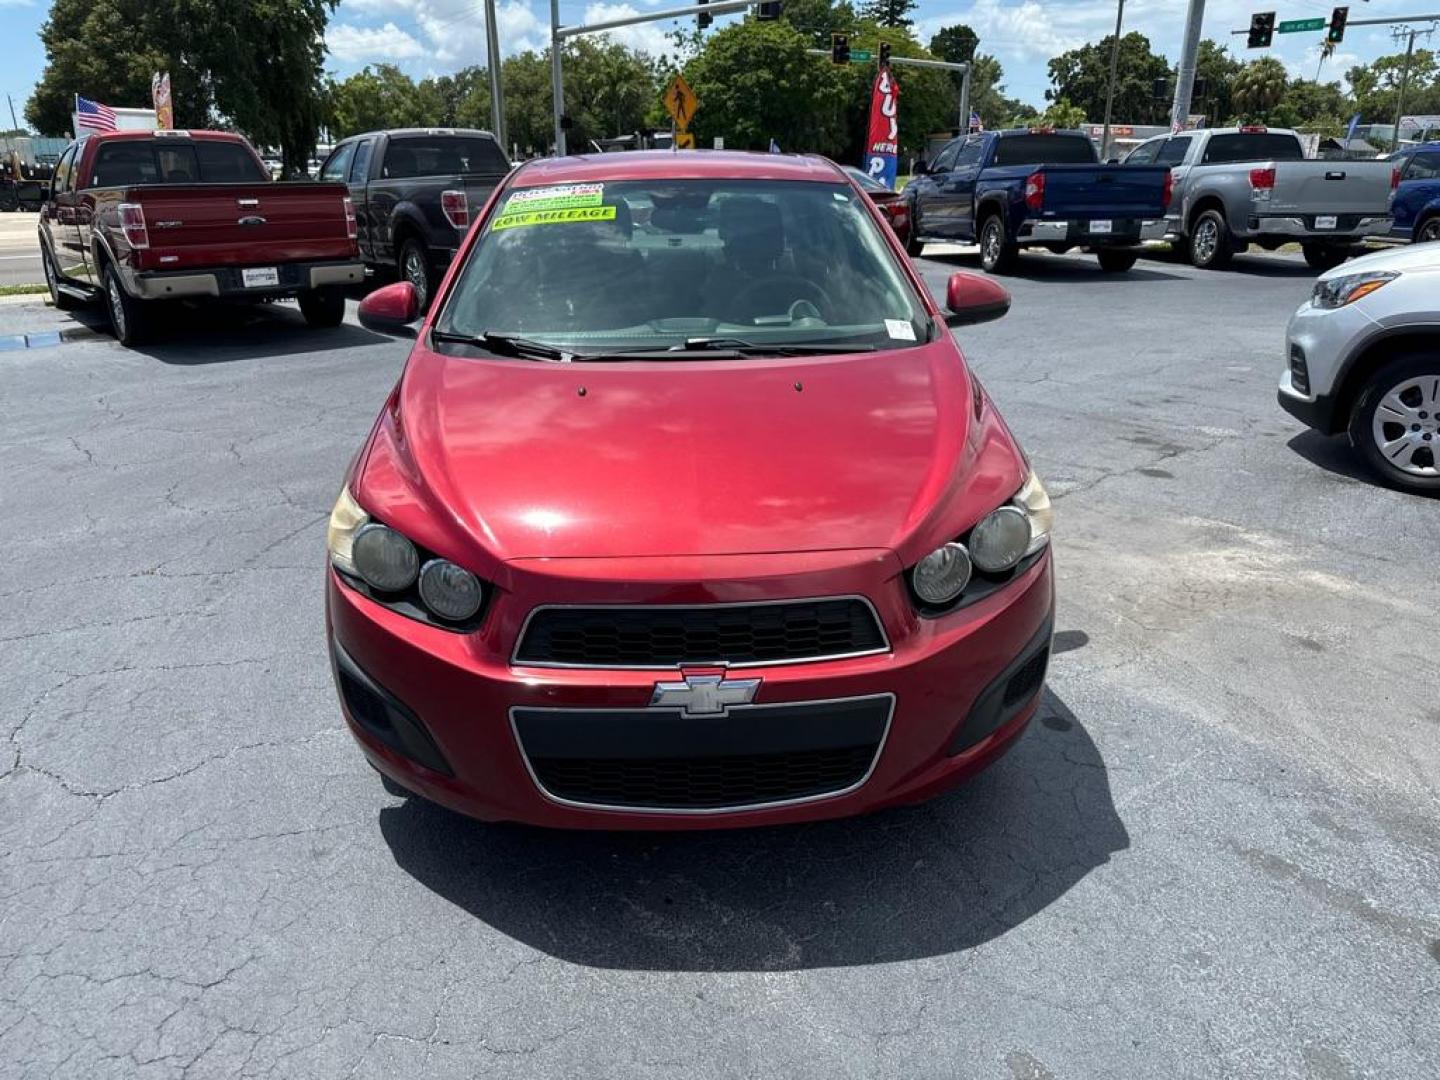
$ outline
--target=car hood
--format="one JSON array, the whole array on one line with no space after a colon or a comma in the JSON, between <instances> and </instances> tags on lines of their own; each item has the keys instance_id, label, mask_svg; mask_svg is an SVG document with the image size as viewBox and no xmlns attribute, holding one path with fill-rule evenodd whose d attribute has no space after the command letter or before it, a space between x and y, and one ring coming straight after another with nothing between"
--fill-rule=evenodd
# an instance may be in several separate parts
<instances>
[{"instance_id":1,"label":"car hood","mask_svg":"<svg viewBox=\"0 0 1440 1080\"><path fill-rule=\"evenodd\" d=\"M1438 244L1414 244L1380 251L1350 259L1321 275L1321 281L1344 277L1356 273L1377 271L1406 272L1440 270L1440 249Z\"/></svg>"},{"instance_id":2,"label":"car hood","mask_svg":"<svg viewBox=\"0 0 1440 1080\"><path fill-rule=\"evenodd\" d=\"M368 510L433 549L458 557L466 547L488 559L712 555L873 548L931 550L1010 497L1023 480L1026 464L1005 426L969 375L951 340L906 349L824 358L653 363L565 364L443 356L418 345L375 433L356 493Z\"/></svg>"}]
</instances>

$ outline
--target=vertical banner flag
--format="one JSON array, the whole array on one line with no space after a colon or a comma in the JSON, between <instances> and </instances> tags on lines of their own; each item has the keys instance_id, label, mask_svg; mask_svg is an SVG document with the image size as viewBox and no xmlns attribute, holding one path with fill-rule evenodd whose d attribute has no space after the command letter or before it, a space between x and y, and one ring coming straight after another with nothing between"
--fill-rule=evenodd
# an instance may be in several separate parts
<instances>
[{"instance_id":1,"label":"vertical banner flag","mask_svg":"<svg viewBox=\"0 0 1440 1080\"><path fill-rule=\"evenodd\" d=\"M1349 142L1355 138L1355 133L1361 119L1361 114L1358 113L1353 116L1349 122L1346 136L1347 148Z\"/></svg>"},{"instance_id":2,"label":"vertical banner flag","mask_svg":"<svg viewBox=\"0 0 1440 1080\"><path fill-rule=\"evenodd\" d=\"M173 110L171 100L170 77L168 72L162 74L157 72L152 75L152 100L154 109L156 113L156 125L158 130L168 130L173 129Z\"/></svg>"},{"instance_id":3,"label":"vertical banner flag","mask_svg":"<svg viewBox=\"0 0 1440 1080\"><path fill-rule=\"evenodd\" d=\"M879 69L873 88L867 140L865 146L864 171L872 178L893 189L896 182L898 145L898 103L899 87L887 65Z\"/></svg>"}]
</instances>

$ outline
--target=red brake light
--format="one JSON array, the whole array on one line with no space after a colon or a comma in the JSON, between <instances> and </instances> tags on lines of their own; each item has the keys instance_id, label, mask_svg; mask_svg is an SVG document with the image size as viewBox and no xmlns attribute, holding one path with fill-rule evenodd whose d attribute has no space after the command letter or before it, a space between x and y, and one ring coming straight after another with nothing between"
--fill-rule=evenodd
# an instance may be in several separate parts
<instances>
[{"instance_id":1,"label":"red brake light","mask_svg":"<svg viewBox=\"0 0 1440 1080\"><path fill-rule=\"evenodd\" d=\"M343 208L346 222L347 236L350 239L356 239L358 235L357 219L353 201L348 195L343 198Z\"/></svg>"},{"instance_id":2,"label":"red brake light","mask_svg":"<svg viewBox=\"0 0 1440 1080\"><path fill-rule=\"evenodd\" d=\"M1250 184L1254 192L1264 191L1268 193L1275 186L1276 178L1276 170L1274 165L1250 170L1249 175Z\"/></svg>"},{"instance_id":3,"label":"red brake light","mask_svg":"<svg viewBox=\"0 0 1440 1080\"><path fill-rule=\"evenodd\" d=\"M441 200L442 211L451 225L458 230L468 230L469 220L468 205L465 192L457 190L442 191Z\"/></svg>"},{"instance_id":4,"label":"red brake light","mask_svg":"<svg viewBox=\"0 0 1440 1080\"><path fill-rule=\"evenodd\" d=\"M1045 173L1037 171L1028 177L1025 185L1024 200L1028 209L1036 211L1043 209L1045 189Z\"/></svg>"},{"instance_id":5,"label":"red brake light","mask_svg":"<svg viewBox=\"0 0 1440 1080\"><path fill-rule=\"evenodd\" d=\"M1268 130L1265 125L1245 125L1240 127L1239 131L1243 134L1265 134Z\"/></svg>"},{"instance_id":6,"label":"red brake light","mask_svg":"<svg viewBox=\"0 0 1440 1080\"><path fill-rule=\"evenodd\" d=\"M1164 179L1162 197L1162 205L1167 209L1169 208L1173 199L1174 185L1174 181L1173 170L1167 170Z\"/></svg>"},{"instance_id":7,"label":"red brake light","mask_svg":"<svg viewBox=\"0 0 1440 1080\"><path fill-rule=\"evenodd\" d=\"M142 205L134 203L121 203L118 207L119 219L122 231L127 243L133 249L138 250L149 249L148 230Z\"/></svg>"},{"instance_id":8,"label":"red brake light","mask_svg":"<svg viewBox=\"0 0 1440 1080\"><path fill-rule=\"evenodd\" d=\"M1392 168L1390 187L1392 191L1398 189L1400 183L1401 171L1397 165Z\"/></svg>"}]
</instances>

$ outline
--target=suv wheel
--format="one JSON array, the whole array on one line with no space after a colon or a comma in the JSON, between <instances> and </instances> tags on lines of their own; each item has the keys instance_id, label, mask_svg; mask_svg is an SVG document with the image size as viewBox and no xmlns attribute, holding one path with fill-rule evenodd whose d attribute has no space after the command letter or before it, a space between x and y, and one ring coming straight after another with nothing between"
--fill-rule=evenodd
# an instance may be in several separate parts
<instances>
[{"instance_id":1,"label":"suv wheel","mask_svg":"<svg viewBox=\"0 0 1440 1080\"><path fill-rule=\"evenodd\" d=\"M1229 264L1233 254L1232 242L1228 225L1222 213L1211 208L1200 215L1192 227L1189 239L1189 254L1192 265L1201 269L1220 269Z\"/></svg>"},{"instance_id":2,"label":"suv wheel","mask_svg":"<svg viewBox=\"0 0 1440 1080\"><path fill-rule=\"evenodd\" d=\"M340 286L331 285L302 291L298 296L298 305L308 325L315 327L335 327L343 322L345 311L345 296Z\"/></svg>"},{"instance_id":3,"label":"suv wheel","mask_svg":"<svg viewBox=\"0 0 1440 1080\"><path fill-rule=\"evenodd\" d=\"M148 334L148 312L143 301L135 300L126 293L113 266L106 265L103 276L105 300L113 334L119 343L128 347L141 343Z\"/></svg>"},{"instance_id":4,"label":"suv wheel","mask_svg":"<svg viewBox=\"0 0 1440 1080\"><path fill-rule=\"evenodd\" d=\"M980 235L981 261L982 268L988 273L1005 273L1013 270L1018 258L1018 247L1007 240L1003 221L999 214L992 213L984 220Z\"/></svg>"},{"instance_id":5,"label":"suv wheel","mask_svg":"<svg viewBox=\"0 0 1440 1080\"><path fill-rule=\"evenodd\" d=\"M1415 242L1435 242L1440 241L1440 216L1435 216L1426 221L1415 234Z\"/></svg>"},{"instance_id":6,"label":"suv wheel","mask_svg":"<svg viewBox=\"0 0 1440 1080\"><path fill-rule=\"evenodd\" d=\"M1124 249L1100 249L1096 253L1101 270L1108 273L1120 273L1129 271L1135 264L1138 258L1138 253L1132 250Z\"/></svg>"},{"instance_id":7,"label":"suv wheel","mask_svg":"<svg viewBox=\"0 0 1440 1080\"><path fill-rule=\"evenodd\" d=\"M1369 465L1388 485L1416 493L1440 493L1440 382L1440 351L1404 354L1374 372L1361 391L1349 420L1350 441Z\"/></svg>"},{"instance_id":8,"label":"suv wheel","mask_svg":"<svg viewBox=\"0 0 1440 1080\"><path fill-rule=\"evenodd\" d=\"M436 284L434 271L426 249L422 242L411 236L402 245L398 259L398 270L401 279L410 282L415 289L419 303L419 309L422 313L427 310Z\"/></svg>"}]
</instances>

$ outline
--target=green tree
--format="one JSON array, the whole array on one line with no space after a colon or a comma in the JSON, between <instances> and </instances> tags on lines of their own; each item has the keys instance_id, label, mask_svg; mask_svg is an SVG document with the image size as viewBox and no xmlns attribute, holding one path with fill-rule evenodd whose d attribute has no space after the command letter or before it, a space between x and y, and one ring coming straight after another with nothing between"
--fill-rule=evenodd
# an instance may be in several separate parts
<instances>
[{"instance_id":1,"label":"green tree","mask_svg":"<svg viewBox=\"0 0 1440 1080\"><path fill-rule=\"evenodd\" d=\"M971 61L975 56L979 38L975 31L967 25L958 24L941 28L930 39L929 50L936 58L953 63L963 63Z\"/></svg>"},{"instance_id":2,"label":"green tree","mask_svg":"<svg viewBox=\"0 0 1440 1080\"><path fill-rule=\"evenodd\" d=\"M1312 80L1296 79L1290 82L1281 101L1269 111L1268 121L1278 126L1310 129L1318 129L1317 125L1328 128L1348 111L1349 101L1339 85L1334 83L1320 83Z\"/></svg>"},{"instance_id":3,"label":"green tree","mask_svg":"<svg viewBox=\"0 0 1440 1080\"><path fill-rule=\"evenodd\" d=\"M1271 111L1284 99L1288 85L1288 77L1284 64L1275 57L1267 56L1248 63L1236 78L1232 88L1232 103L1239 120L1253 122L1266 122Z\"/></svg>"},{"instance_id":4,"label":"green tree","mask_svg":"<svg viewBox=\"0 0 1440 1080\"><path fill-rule=\"evenodd\" d=\"M1154 89L1155 80L1169 77L1170 64L1165 58L1153 52L1149 39L1137 31L1121 37L1113 112L1114 122L1128 124L1146 124L1163 123L1168 121L1170 102L1155 100ZM1086 45L1062 54L1049 61L1048 68L1052 86L1045 94L1048 101L1067 100L1082 110L1087 118L1097 122L1103 119L1108 89L1113 34L1096 43Z\"/></svg>"},{"instance_id":5,"label":"green tree","mask_svg":"<svg viewBox=\"0 0 1440 1080\"><path fill-rule=\"evenodd\" d=\"M1197 93L1192 100L1192 111L1207 116L1207 122L1222 123L1232 115L1231 93L1234 80L1244 66L1241 62L1230 56L1227 48L1209 39L1201 40L1197 55L1196 79L1204 81L1204 95Z\"/></svg>"},{"instance_id":6,"label":"green tree","mask_svg":"<svg viewBox=\"0 0 1440 1080\"><path fill-rule=\"evenodd\" d=\"M846 0L787 0L782 7L782 18L809 39L812 47L829 49L831 42L831 34L838 32L849 32L854 26L857 17L853 5Z\"/></svg>"},{"instance_id":7,"label":"green tree","mask_svg":"<svg viewBox=\"0 0 1440 1080\"><path fill-rule=\"evenodd\" d=\"M913 21L908 15L918 7L917 0L870 0L859 10L862 18L886 29L912 26Z\"/></svg>"},{"instance_id":8,"label":"green tree","mask_svg":"<svg viewBox=\"0 0 1440 1080\"><path fill-rule=\"evenodd\" d=\"M426 104L415 82L395 65L383 64L367 67L334 86L331 93L331 131L338 138L361 132L394 128L421 126L434 123L433 114L427 115Z\"/></svg>"},{"instance_id":9,"label":"green tree","mask_svg":"<svg viewBox=\"0 0 1440 1080\"><path fill-rule=\"evenodd\" d=\"M1085 123L1087 118L1084 110L1063 97L1050 103L1038 120L1041 125L1062 129L1076 129Z\"/></svg>"},{"instance_id":10,"label":"green tree","mask_svg":"<svg viewBox=\"0 0 1440 1080\"><path fill-rule=\"evenodd\" d=\"M1347 74L1356 107L1366 121L1393 123L1399 101L1399 89L1404 78L1405 55L1401 53L1380 57L1371 64L1352 67ZM1429 50L1417 49L1411 59L1409 80L1405 98L1405 113L1430 114L1440 112L1440 80L1437 76L1437 55Z\"/></svg>"}]
</instances>

